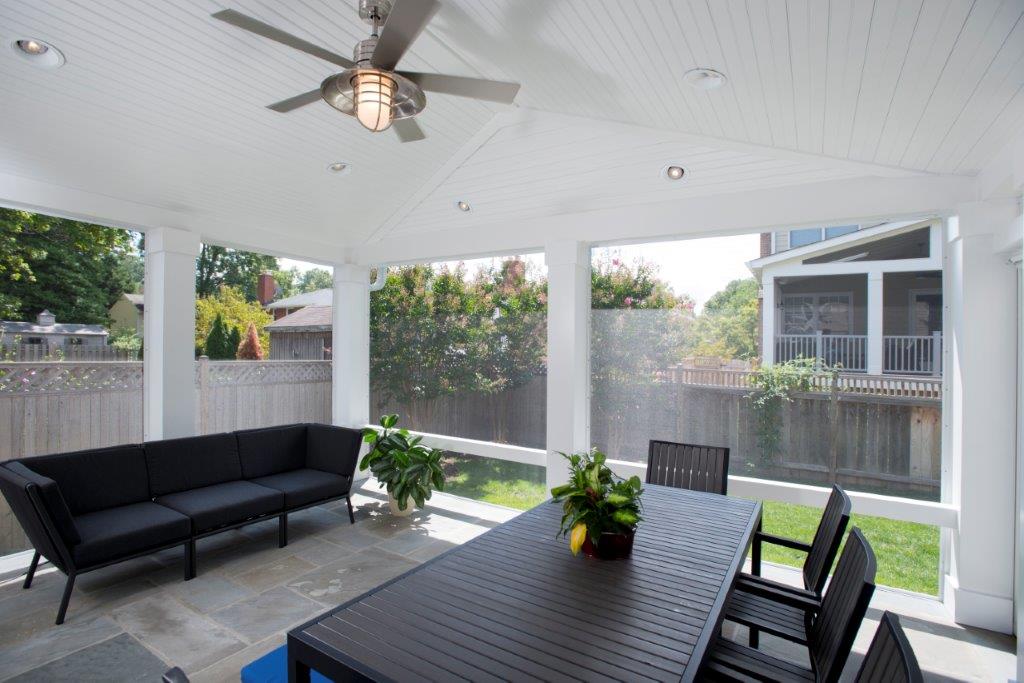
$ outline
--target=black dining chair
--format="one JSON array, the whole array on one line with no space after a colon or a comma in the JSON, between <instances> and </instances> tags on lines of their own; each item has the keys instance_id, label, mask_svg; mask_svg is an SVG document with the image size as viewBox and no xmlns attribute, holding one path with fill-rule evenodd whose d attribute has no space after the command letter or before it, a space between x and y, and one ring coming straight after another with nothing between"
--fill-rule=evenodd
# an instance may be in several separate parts
<instances>
[{"instance_id":1,"label":"black dining chair","mask_svg":"<svg viewBox=\"0 0 1024 683\"><path fill-rule=\"evenodd\" d=\"M750 646L757 647L760 630L785 638L803 637L804 630L800 627L794 634L788 625L783 628L773 616L781 609L795 610L800 622L806 622L819 609L823 590L849 521L852 506L850 498L840 486L834 485L814 536L810 544L757 531L752 542L752 574L739 574L726 607L726 619L748 626L750 630ZM806 552L806 558L802 569L803 589L760 577L763 542Z\"/></svg>"},{"instance_id":2,"label":"black dining chair","mask_svg":"<svg viewBox=\"0 0 1024 683\"><path fill-rule=\"evenodd\" d=\"M678 488L726 495L729 461L729 448L694 445L656 440L650 440L649 453L645 482L649 484L663 485Z\"/></svg>"},{"instance_id":3,"label":"black dining chair","mask_svg":"<svg viewBox=\"0 0 1024 683\"><path fill-rule=\"evenodd\" d=\"M879 626L865 656L856 678L857 683L922 683L923 677L919 664L899 621L898 615L887 611L882 616Z\"/></svg>"},{"instance_id":4,"label":"black dining chair","mask_svg":"<svg viewBox=\"0 0 1024 683\"><path fill-rule=\"evenodd\" d=\"M839 680L866 612L875 587L876 561L872 548L856 526L851 532L839 560L835 574L823 597L820 610L807 627L803 638L795 641L807 647L810 668L724 638L720 636L709 653L703 667L704 679L724 681L809 681L832 683ZM801 627L799 620L793 627Z\"/></svg>"}]
</instances>

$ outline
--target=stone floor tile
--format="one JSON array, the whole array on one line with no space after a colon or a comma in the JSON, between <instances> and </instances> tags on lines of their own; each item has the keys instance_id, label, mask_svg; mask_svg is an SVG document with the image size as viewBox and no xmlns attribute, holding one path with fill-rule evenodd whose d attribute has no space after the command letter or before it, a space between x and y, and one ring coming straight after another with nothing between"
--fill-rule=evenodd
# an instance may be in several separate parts
<instances>
[{"instance_id":1,"label":"stone floor tile","mask_svg":"<svg viewBox=\"0 0 1024 683\"><path fill-rule=\"evenodd\" d=\"M324 611L323 606L285 587L277 587L258 595L212 613L210 618L240 634L251 643L257 642L311 618Z\"/></svg>"},{"instance_id":2,"label":"stone floor tile","mask_svg":"<svg viewBox=\"0 0 1024 683\"><path fill-rule=\"evenodd\" d=\"M197 612L208 613L254 595L255 591L228 578L212 573L195 577L189 581L180 581L170 586L165 587L164 592L180 601Z\"/></svg>"},{"instance_id":3,"label":"stone floor tile","mask_svg":"<svg viewBox=\"0 0 1024 683\"><path fill-rule=\"evenodd\" d=\"M314 570L290 582L286 585L308 597L329 605L338 604L342 595L360 594L414 567L417 563L405 557L377 548L367 548L342 559Z\"/></svg>"},{"instance_id":4,"label":"stone floor tile","mask_svg":"<svg viewBox=\"0 0 1024 683\"><path fill-rule=\"evenodd\" d=\"M34 629L29 636L10 640L4 635L0 640L0 680L19 674L86 647L97 644L121 633L122 629L111 618L76 619L70 617L62 626L56 626L52 620L56 616L54 611L49 613L50 619L47 626Z\"/></svg>"},{"instance_id":5,"label":"stone floor tile","mask_svg":"<svg viewBox=\"0 0 1024 683\"><path fill-rule=\"evenodd\" d=\"M240 584L258 593L268 590L310 570L317 566L292 555L282 557L276 561L269 563L258 568L239 575L235 580Z\"/></svg>"},{"instance_id":6,"label":"stone floor tile","mask_svg":"<svg viewBox=\"0 0 1024 683\"><path fill-rule=\"evenodd\" d=\"M122 627L146 646L158 653L168 662L186 670L203 668L234 652L243 649L246 644L224 627L198 614L175 600L163 596L135 602L114 611L113 616Z\"/></svg>"},{"instance_id":7,"label":"stone floor tile","mask_svg":"<svg viewBox=\"0 0 1024 683\"><path fill-rule=\"evenodd\" d=\"M285 644L286 640L284 633L278 633L259 642L249 646L199 671L187 671L191 683L238 683L241 669L253 661L261 657L280 646Z\"/></svg>"},{"instance_id":8,"label":"stone floor tile","mask_svg":"<svg viewBox=\"0 0 1024 683\"><path fill-rule=\"evenodd\" d=\"M322 566L340 559L350 554L354 549L334 543L321 536L308 536L293 544L289 543L289 549L293 555L316 566Z\"/></svg>"},{"instance_id":9,"label":"stone floor tile","mask_svg":"<svg viewBox=\"0 0 1024 683\"><path fill-rule=\"evenodd\" d=\"M20 683L36 682L45 683L60 681L125 683L148 680L155 681L170 667L128 634L121 634L97 644L84 648L17 676L10 680Z\"/></svg>"}]
</instances>

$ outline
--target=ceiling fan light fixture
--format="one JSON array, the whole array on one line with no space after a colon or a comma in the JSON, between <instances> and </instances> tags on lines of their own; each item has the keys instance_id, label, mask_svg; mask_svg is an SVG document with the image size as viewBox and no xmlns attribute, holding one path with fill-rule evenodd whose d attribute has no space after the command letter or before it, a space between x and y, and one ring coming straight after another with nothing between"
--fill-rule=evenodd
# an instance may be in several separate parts
<instances>
[{"instance_id":1,"label":"ceiling fan light fixture","mask_svg":"<svg viewBox=\"0 0 1024 683\"><path fill-rule=\"evenodd\" d=\"M375 132L380 132L390 127L394 118L394 107L397 82L385 72L373 69L359 69L352 78L352 85L355 116L366 129Z\"/></svg>"}]
</instances>

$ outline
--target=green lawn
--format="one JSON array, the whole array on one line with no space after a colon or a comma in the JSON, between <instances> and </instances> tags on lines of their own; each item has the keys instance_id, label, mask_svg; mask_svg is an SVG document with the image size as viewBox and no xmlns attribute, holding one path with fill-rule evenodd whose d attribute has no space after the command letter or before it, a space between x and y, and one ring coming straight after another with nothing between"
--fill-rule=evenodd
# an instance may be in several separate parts
<instances>
[{"instance_id":1,"label":"green lawn","mask_svg":"<svg viewBox=\"0 0 1024 683\"><path fill-rule=\"evenodd\" d=\"M878 563L877 580L879 584L934 595L938 592L939 533L938 527L854 514L851 524L860 527L874 548ZM472 456L454 455L446 459L446 470L449 475L445 490L452 494L518 509L528 509L548 498L543 467ZM764 505L764 528L767 532L810 542L822 512L816 508L767 501ZM764 560L794 566L803 565L803 554L789 549L765 545Z\"/></svg>"}]
</instances>

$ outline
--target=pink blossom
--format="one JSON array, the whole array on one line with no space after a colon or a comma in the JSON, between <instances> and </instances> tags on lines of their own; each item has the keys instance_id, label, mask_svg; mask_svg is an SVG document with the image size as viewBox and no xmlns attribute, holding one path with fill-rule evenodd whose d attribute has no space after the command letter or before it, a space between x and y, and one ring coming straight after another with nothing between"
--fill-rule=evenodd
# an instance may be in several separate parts
<instances>
[{"instance_id":1,"label":"pink blossom","mask_svg":"<svg viewBox=\"0 0 1024 683\"><path fill-rule=\"evenodd\" d=\"M632 306L634 301L632 297L631 296L627 296L626 298L625 296L624 303L628 306Z\"/></svg>"},{"instance_id":2,"label":"pink blossom","mask_svg":"<svg viewBox=\"0 0 1024 683\"><path fill-rule=\"evenodd\" d=\"M615 266L619 266L620 264L620 260L617 258L613 259L612 260L612 265Z\"/></svg>"}]
</instances>

